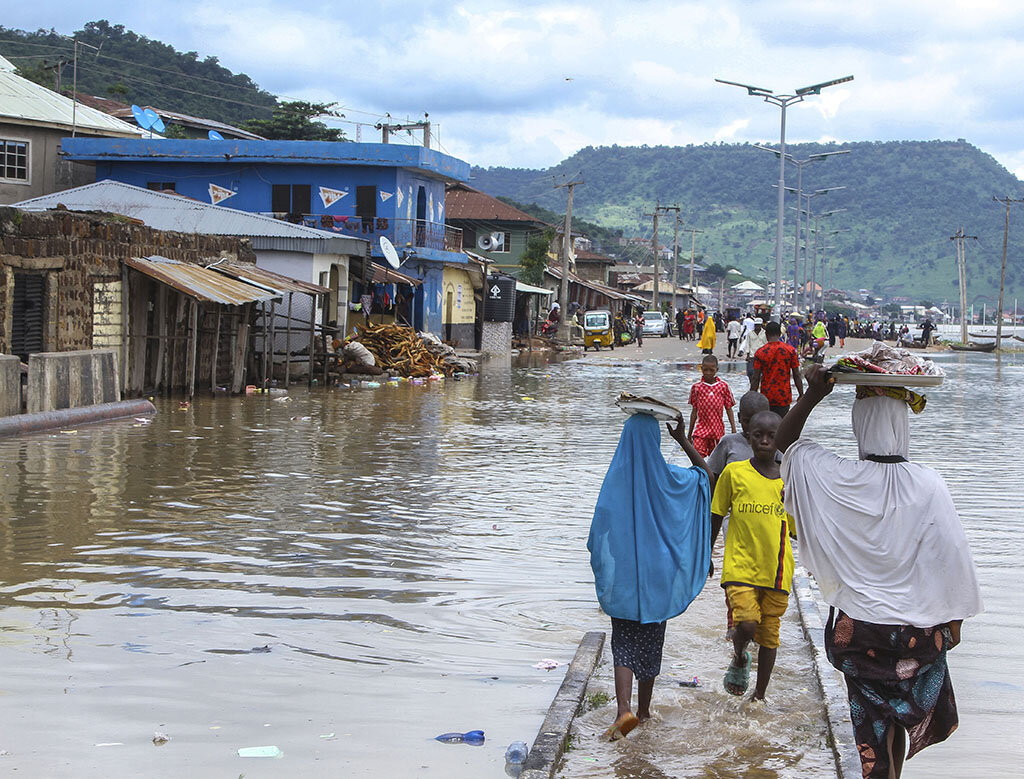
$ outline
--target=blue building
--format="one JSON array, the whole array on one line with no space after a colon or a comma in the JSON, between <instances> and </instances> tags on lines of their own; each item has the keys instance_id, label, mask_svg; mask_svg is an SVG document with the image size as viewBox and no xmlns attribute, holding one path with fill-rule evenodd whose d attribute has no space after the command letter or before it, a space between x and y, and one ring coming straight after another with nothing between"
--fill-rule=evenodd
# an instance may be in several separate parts
<instances>
[{"instance_id":1,"label":"blue building","mask_svg":"<svg viewBox=\"0 0 1024 779\"><path fill-rule=\"evenodd\" d=\"M457 323L464 343L467 323L475 313L475 291L484 281L473 277L460 230L445 225L445 184L469 180L470 165L466 162L425 147L392 144L294 141L64 138L61 149L70 161L95 165L96 180L109 179L161 191L169 190L212 204L275 217L341 235L369 239L372 257L383 260L379 237L386 237L395 245L402 260L402 272L423 280L407 302L409 319L415 328L448 335ZM352 301L374 292L372 278L352 279ZM390 306L402 294L384 295ZM453 305L458 287L458 311Z\"/></svg>"}]
</instances>

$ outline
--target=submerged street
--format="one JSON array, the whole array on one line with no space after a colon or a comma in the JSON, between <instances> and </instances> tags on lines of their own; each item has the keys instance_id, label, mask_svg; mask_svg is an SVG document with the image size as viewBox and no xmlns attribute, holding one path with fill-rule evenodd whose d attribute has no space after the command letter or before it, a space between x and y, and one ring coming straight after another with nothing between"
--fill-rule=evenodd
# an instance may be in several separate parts
<instances>
[{"instance_id":1,"label":"submerged street","mask_svg":"<svg viewBox=\"0 0 1024 779\"><path fill-rule=\"evenodd\" d=\"M7 672L0 688L0 766L27 776L397 776L478 777L503 775L505 747L514 740L532 741L565 671L533 668L542 658L569 662L584 631L610 629L597 604L585 545L594 502L625 417L612 404L622 389L684 406L695 371L695 344L651 338L646 344L549 364L537 354L466 380L370 389L295 390L284 403L264 396L197 398L189 409L159 398L152 423L122 421L0 441L3 513L0 604L6 613L0 660ZM964 643L949 655L962 723L957 737L910 760L906 775L962 775L984 762L986 777L1016 776L1024 753L1018 732L1024 632L1015 589L1022 563L1017 505L1024 497L1024 469L1016 449L1024 429L1018 410L1024 397L1024 355L943 355L936 356L949 374L944 386L930 392L927 412L911 421L911 457L937 468L950 485L973 546L987 612L964 625ZM614 703L590 709L579 721L565 775L595 777L828 776L832 766L810 660L791 599L768 707L751 712L720 689L727 658L722 591L712 580L689 611L669 624L664 667L653 698L660 719L623 743L600 743L596 736L613 719ZM807 434L848 457L856 453L849 422L852 389L838 389L808 426ZM474 729L487 731L483 747L441 744L433 736ZM738 397L746 389L742 363L722 362L721 373ZM271 744L284 752L279 760L239 759L237 749ZM590 690L612 693L608 649ZM662 449L680 463L683 453L663 434ZM680 688L676 681L697 675L701 689ZM151 743L157 731L172 737L163 747Z\"/></svg>"}]
</instances>

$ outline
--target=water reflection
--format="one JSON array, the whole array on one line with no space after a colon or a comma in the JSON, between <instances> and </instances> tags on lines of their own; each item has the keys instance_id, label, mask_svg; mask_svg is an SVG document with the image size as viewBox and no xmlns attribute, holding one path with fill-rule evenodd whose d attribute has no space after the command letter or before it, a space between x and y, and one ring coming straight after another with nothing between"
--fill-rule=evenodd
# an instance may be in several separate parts
<instances>
[{"instance_id":1,"label":"water reflection","mask_svg":"<svg viewBox=\"0 0 1024 779\"><path fill-rule=\"evenodd\" d=\"M6 764L29 775L178 775L197 765L208 774L379 776L383 758L394 775L480 776L500 773L504 748L512 740L531 740L561 677L532 668L541 657L569 660L583 631L608 628L595 603L585 544L593 504L623 421L611 404L622 389L684 404L696 369L686 365L549 363L528 358L511 369L462 382L295 394L289 403L258 397L200 400L185 412L168 402L149 426L128 421L1 441L0 603L5 609L0 658L10 671L1 688L0 747L11 751ZM973 623L952 660L963 723L949 750L915 757L916 765L974 764L988 733L1019 723L1019 690L1000 687L1021 676L1012 638L1023 634L1011 577L1021 569L1017 513L1005 510L1007 496L1021 499L1019 356L983 361L984 354L947 357L951 380L933 395L927 415L913 422L913 457L937 466L951 484L981 568L988 613ZM662 701L664 733L643 738L603 762L569 761L574 776L732 776L743 766L750 776L814 776L827 753L797 625L789 622L779 663L777 707L763 717L725 709L714 683L727 659L719 623L720 593L709 588L708 617L669 628L675 660L711 682L705 691L673 691ZM838 399L833 412L813 419L813 433L851 454L848 415ZM274 742L285 751L285 762L272 768L237 764L236 747ZM484 749L456 749L429 740L440 731L487 729ZM1011 745L988 744L994 775L1023 756ZM156 729L171 733L173 742L154 753L150 738ZM725 364L722 373L739 393L746 377ZM763 736L781 728L794 736L782 746ZM736 728L711 738L711 723L727 720ZM598 708L583 718L595 728L607 715Z\"/></svg>"}]
</instances>

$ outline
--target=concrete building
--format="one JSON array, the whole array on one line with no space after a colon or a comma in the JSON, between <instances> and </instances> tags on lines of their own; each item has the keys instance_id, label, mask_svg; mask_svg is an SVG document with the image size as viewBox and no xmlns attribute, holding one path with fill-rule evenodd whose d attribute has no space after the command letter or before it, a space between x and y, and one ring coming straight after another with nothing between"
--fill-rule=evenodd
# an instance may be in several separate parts
<instances>
[{"instance_id":1,"label":"concrete building","mask_svg":"<svg viewBox=\"0 0 1024 779\"><path fill-rule=\"evenodd\" d=\"M144 188L155 185L214 205L278 218L337 235L367 239L371 256L384 260L380 239L385 237L397 248L401 261L400 271L423 281L416 289L410 307L414 327L441 335L446 327L448 284L445 279L445 267L468 266L461 231L445 224L445 184L469 180L469 163L421 146L304 141L68 139L62 145L70 160L94 166L96 179L112 179Z\"/></svg>"},{"instance_id":2,"label":"concrete building","mask_svg":"<svg viewBox=\"0 0 1024 779\"><path fill-rule=\"evenodd\" d=\"M493 197L460 182L448 185L445 199L448 223L462 231L462 248L488 259L492 271L518 277L520 270L519 260L530 238L551 226L538 219Z\"/></svg>"},{"instance_id":3,"label":"concrete building","mask_svg":"<svg viewBox=\"0 0 1024 779\"><path fill-rule=\"evenodd\" d=\"M68 162L60 156L62 139L68 136L93 137L139 138L143 131L137 127L70 99L18 75L10 62L0 56L0 204L7 204L90 182L93 178L90 172Z\"/></svg>"},{"instance_id":4,"label":"concrete building","mask_svg":"<svg viewBox=\"0 0 1024 779\"><path fill-rule=\"evenodd\" d=\"M349 303L358 299L382 269L372 263L363 267L370 245L365 239L333 234L264 216L212 205L174 194L159 192L109 180L98 182L14 204L24 211L51 211L60 207L70 211L111 213L134 219L152 228L190 235L189 244L199 236L232 236L248 238L258 266L290 278L328 288L326 309L316 320L345 334L348 329ZM292 312L295 318L309 320L308 300L296 300L300 308Z\"/></svg>"}]
</instances>

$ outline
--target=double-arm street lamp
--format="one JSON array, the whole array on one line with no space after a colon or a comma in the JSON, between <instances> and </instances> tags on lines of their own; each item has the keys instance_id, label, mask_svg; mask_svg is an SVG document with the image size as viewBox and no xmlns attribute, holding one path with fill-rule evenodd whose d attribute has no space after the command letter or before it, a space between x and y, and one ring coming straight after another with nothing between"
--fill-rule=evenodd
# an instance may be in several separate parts
<instances>
[{"instance_id":1,"label":"double-arm street lamp","mask_svg":"<svg viewBox=\"0 0 1024 779\"><path fill-rule=\"evenodd\" d=\"M806 199L806 206L804 210L798 196L797 218L799 223L800 215L806 215L808 223L805 233L809 230L809 222L811 215L811 200L816 197L840 190L845 189L845 185L818 189L807 193L800 192L799 195ZM808 242L806 236L802 243L804 251L802 268L803 268L800 300L794 292L794 307L798 308L802 302L806 302L807 298L805 293L807 281L808 257L807 246ZM786 187L787 191L796 192L796 188ZM798 253L800 243L798 234ZM796 277L793 282L798 283ZM813 305L813 296L811 301Z\"/></svg>"},{"instance_id":2,"label":"double-arm street lamp","mask_svg":"<svg viewBox=\"0 0 1024 779\"><path fill-rule=\"evenodd\" d=\"M801 102L807 95L818 95L824 88L852 81L854 77L849 76L797 89L793 95L775 94L769 89L715 78L716 82L739 87L747 90L748 95L762 98L765 102L779 106L781 110L780 133L780 164L779 169L776 244L775 302L774 317L781 317L782 288L782 253L785 198L785 150L786 110L790 104Z\"/></svg>"},{"instance_id":3,"label":"double-arm street lamp","mask_svg":"<svg viewBox=\"0 0 1024 779\"><path fill-rule=\"evenodd\" d=\"M849 150L833 151L813 154L802 160L796 159L793 155L786 153L783 157L797 168L797 185L795 189L786 186L787 191L795 191L797 195L797 201L794 250L793 299L792 304L794 309L798 307L797 290L799 275L799 264L801 237L801 210L800 206L802 193L802 170L805 165L826 159L831 156L850 154ZM755 144L755 148L773 153L778 157L782 156L778 150Z\"/></svg>"},{"instance_id":4,"label":"double-arm street lamp","mask_svg":"<svg viewBox=\"0 0 1024 779\"><path fill-rule=\"evenodd\" d=\"M819 231L818 220L821 218L827 218L839 213L846 211L848 209L835 209L813 215L815 220L814 235L814 251L812 257L810 280L810 310L813 312L817 310L817 293L815 289L815 285L817 281L818 257L818 239ZM822 307L824 303L824 275L823 271L824 263L824 241L822 247L822 274L821 297Z\"/></svg>"}]
</instances>

